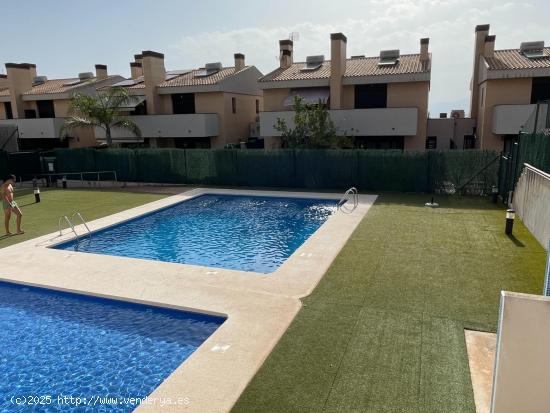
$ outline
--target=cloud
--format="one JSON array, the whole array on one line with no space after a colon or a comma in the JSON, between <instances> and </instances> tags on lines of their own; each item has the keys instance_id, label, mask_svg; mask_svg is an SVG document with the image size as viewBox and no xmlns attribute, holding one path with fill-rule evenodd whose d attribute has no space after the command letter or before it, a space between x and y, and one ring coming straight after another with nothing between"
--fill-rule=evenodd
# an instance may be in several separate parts
<instances>
[{"instance_id":1,"label":"cloud","mask_svg":"<svg viewBox=\"0 0 550 413\"><path fill-rule=\"evenodd\" d=\"M340 30L348 37L348 55L377 55L381 49L399 48L402 53L418 53L420 37L430 37L430 49L433 61L430 97L430 108L433 114L453 109L453 104L462 104L462 109L468 100L473 54L474 28L476 24L491 23L491 33L497 34L497 48L518 47L521 41L544 39L548 34L543 14L529 3L517 1L501 2L497 0L435 0L403 1L376 0L367 2L358 2L355 7L348 6L351 15L362 16L336 20L329 23L314 23L316 15L320 20L322 9L310 13L306 22L287 26L259 27L246 27L234 30L206 32L185 36L171 46L166 60L169 68L184 68L200 66L207 62L221 61L225 64L232 64L233 53L239 52L244 53L248 64L256 65L262 72L267 73L278 66L278 39L288 38L291 32L298 32L300 37L295 44L295 60L304 60L307 55L323 54L328 58L330 53L329 34Z\"/></svg>"}]
</instances>

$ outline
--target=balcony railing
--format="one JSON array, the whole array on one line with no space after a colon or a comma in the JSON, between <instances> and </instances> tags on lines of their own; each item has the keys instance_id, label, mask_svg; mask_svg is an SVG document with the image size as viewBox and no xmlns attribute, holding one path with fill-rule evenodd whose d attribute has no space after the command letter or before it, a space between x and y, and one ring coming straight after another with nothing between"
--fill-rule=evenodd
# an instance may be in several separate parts
<instances>
[{"instance_id":1,"label":"balcony railing","mask_svg":"<svg viewBox=\"0 0 550 413\"><path fill-rule=\"evenodd\" d=\"M142 137L147 138L174 138L197 137L210 137L219 135L219 119L218 114L210 114L186 114L164 115L148 115L130 116L129 119L136 123L140 129ZM118 129L114 129L111 136L115 139L128 139L135 138L132 133L126 130ZM104 130L100 128L96 128L96 138L100 140L105 139L105 134Z\"/></svg>"},{"instance_id":2,"label":"balcony railing","mask_svg":"<svg viewBox=\"0 0 550 413\"><path fill-rule=\"evenodd\" d=\"M35 119L18 119L0 120L0 125L5 125L16 126L18 129L18 134L20 139L43 138L57 139L61 137L61 129L65 121L65 118L37 118Z\"/></svg>"},{"instance_id":3,"label":"balcony railing","mask_svg":"<svg viewBox=\"0 0 550 413\"><path fill-rule=\"evenodd\" d=\"M510 104L504 105L497 105L493 107L493 113L492 132L499 135L515 135L520 132L532 133L547 128L550 123L549 104L542 104L538 105L538 114L536 104L524 104L522 105Z\"/></svg>"},{"instance_id":4,"label":"balcony railing","mask_svg":"<svg viewBox=\"0 0 550 413\"><path fill-rule=\"evenodd\" d=\"M338 133L345 134L352 136L409 136L416 135L418 123L418 109L414 107L408 107L406 108L383 108L365 109L331 110L329 111ZM276 112L260 112L260 130L261 136L267 137L272 136L279 136L282 134L274 128L278 119L283 119L290 128L294 127L294 111L280 111Z\"/></svg>"}]
</instances>

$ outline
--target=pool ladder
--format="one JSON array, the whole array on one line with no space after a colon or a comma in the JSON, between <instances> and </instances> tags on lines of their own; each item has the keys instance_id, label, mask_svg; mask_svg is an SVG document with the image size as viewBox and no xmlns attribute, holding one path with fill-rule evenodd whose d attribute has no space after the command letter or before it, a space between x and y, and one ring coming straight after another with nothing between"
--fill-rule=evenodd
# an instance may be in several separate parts
<instances>
[{"instance_id":1,"label":"pool ladder","mask_svg":"<svg viewBox=\"0 0 550 413\"><path fill-rule=\"evenodd\" d=\"M358 190L354 187L350 187L344 194L340 200L337 205L338 210L348 214L353 212L357 208L359 201ZM350 201L353 203L350 207L348 203Z\"/></svg>"},{"instance_id":2,"label":"pool ladder","mask_svg":"<svg viewBox=\"0 0 550 413\"><path fill-rule=\"evenodd\" d=\"M66 215L59 217L58 224L59 232L59 236L63 235L63 223L67 224L66 228L70 228L74 234L76 238L77 246L80 241L80 237L75 229L75 226L73 222L74 218L79 218L81 222L87 230L88 236L91 240L92 234L87 224L87 223L83 217L80 212L74 212L70 218Z\"/></svg>"}]
</instances>

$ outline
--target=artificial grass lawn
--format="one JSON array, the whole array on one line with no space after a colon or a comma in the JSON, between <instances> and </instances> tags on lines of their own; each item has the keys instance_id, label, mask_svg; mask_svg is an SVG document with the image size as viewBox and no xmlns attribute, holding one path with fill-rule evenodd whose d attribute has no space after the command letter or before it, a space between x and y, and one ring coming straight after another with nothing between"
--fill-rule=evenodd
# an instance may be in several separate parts
<instances>
[{"instance_id":1,"label":"artificial grass lawn","mask_svg":"<svg viewBox=\"0 0 550 413\"><path fill-rule=\"evenodd\" d=\"M0 233L0 248L4 247L58 230L58 220L60 216L66 215L70 216L76 211L80 211L84 218L89 221L147 203L161 198L166 195L142 193L136 193L102 190L64 190L58 189L56 190L44 190L41 194L41 203L34 203L34 195L28 190L16 191L15 198L23 213L23 228L26 234L8 237L4 236L4 219L2 215ZM12 216L10 231L14 234L16 229L14 216Z\"/></svg>"},{"instance_id":2,"label":"artificial grass lawn","mask_svg":"<svg viewBox=\"0 0 550 413\"><path fill-rule=\"evenodd\" d=\"M428 196L387 194L380 197L356 230L314 292L303 300L303 308L234 407L233 412L378 412L475 412L463 328L496 332L500 291L507 290L541 294L546 253L523 225L516 219L513 239L504 235L504 210L481 198L438 198L442 208L430 209L423 206Z\"/></svg>"}]
</instances>

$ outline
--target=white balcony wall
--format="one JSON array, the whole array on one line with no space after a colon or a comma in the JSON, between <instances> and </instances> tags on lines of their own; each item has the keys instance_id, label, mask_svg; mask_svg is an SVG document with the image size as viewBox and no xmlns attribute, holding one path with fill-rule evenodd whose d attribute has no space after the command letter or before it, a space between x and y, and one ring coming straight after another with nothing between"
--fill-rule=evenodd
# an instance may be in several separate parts
<instances>
[{"instance_id":1,"label":"white balcony wall","mask_svg":"<svg viewBox=\"0 0 550 413\"><path fill-rule=\"evenodd\" d=\"M0 125L15 125L18 129L18 135L20 139L31 138L46 138L57 139L61 136L60 132L66 118L38 118L36 119L20 119L0 120Z\"/></svg>"},{"instance_id":2,"label":"white balcony wall","mask_svg":"<svg viewBox=\"0 0 550 413\"><path fill-rule=\"evenodd\" d=\"M150 138L205 137L217 136L219 133L219 119L218 114L177 114L175 115L150 115L130 116L129 119L136 123L140 130L143 138ZM113 129L112 134L113 139L130 138L134 137L131 132L121 129ZM104 130L100 128L96 128L96 139L105 139L105 134Z\"/></svg>"},{"instance_id":3,"label":"white balcony wall","mask_svg":"<svg viewBox=\"0 0 550 413\"><path fill-rule=\"evenodd\" d=\"M377 108L370 109L330 110L330 115L339 133L354 136L409 136L416 135L417 131L417 126L418 108ZM261 136L279 136L282 134L275 129L278 118L284 119L288 127L294 127L294 111L281 111L279 112L264 112L260 113L260 130Z\"/></svg>"}]
</instances>

